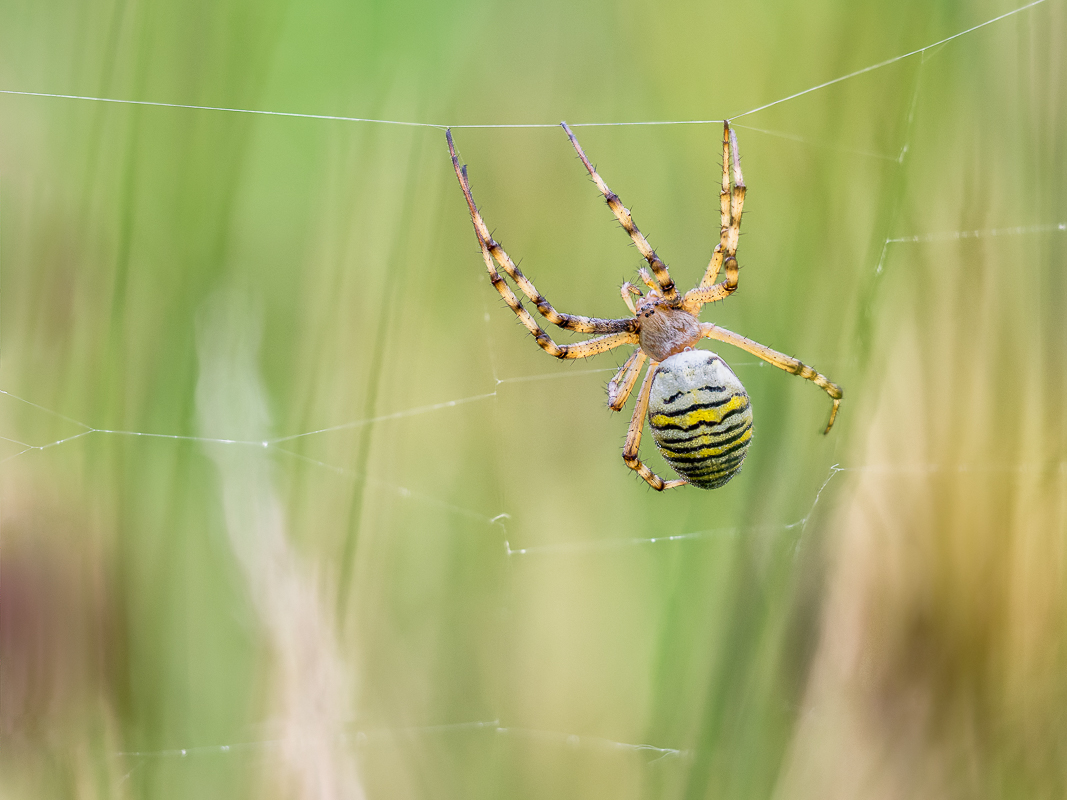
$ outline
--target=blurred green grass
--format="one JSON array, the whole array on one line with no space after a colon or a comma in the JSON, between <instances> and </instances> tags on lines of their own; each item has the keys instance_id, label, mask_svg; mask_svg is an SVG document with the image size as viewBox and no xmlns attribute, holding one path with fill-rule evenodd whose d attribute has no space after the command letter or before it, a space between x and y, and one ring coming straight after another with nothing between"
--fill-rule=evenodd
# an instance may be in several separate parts
<instances>
[{"instance_id":1,"label":"blurred green grass","mask_svg":"<svg viewBox=\"0 0 1067 800\"><path fill-rule=\"evenodd\" d=\"M1064 8L1053 0L925 53L736 120L747 185L739 293L703 317L811 362L846 389L840 421L825 439L826 398L813 387L723 348L753 398L757 435L742 474L721 490L650 493L619 458L628 417L607 412L602 388L622 356L561 365L534 347L488 283L440 130L0 95L0 433L3 443L0 573L0 791L11 797L768 797L1055 797L1063 795L1067 498L1063 265L1067 234ZM1011 9L983 3L609 4L227 3L11 5L0 12L0 89L457 124L705 120L739 113L938 40ZM560 310L619 316L618 285L640 266L558 128L455 130L488 225ZM582 144L685 288L699 280L717 235L717 125L577 128ZM209 437L257 441L315 431L268 448L204 442Z\"/></svg>"}]
</instances>

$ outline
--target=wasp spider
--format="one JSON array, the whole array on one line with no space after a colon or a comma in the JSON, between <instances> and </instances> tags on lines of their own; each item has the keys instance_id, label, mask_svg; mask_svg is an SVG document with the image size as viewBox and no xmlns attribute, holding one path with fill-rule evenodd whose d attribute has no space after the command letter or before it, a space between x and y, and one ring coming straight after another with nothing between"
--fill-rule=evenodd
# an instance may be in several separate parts
<instances>
[{"instance_id":1,"label":"wasp spider","mask_svg":"<svg viewBox=\"0 0 1067 800\"><path fill-rule=\"evenodd\" d=\"M804 363L713 324L699 322L698 315L703 305L726 298L737 289L739 269L736 255L745 192L735 132L724 122L720 238L700 285L680 296L664 264L638 229L629 212L592 166L566 122L561 125L608 205L652 270L638 271L648 293L627 281L621 288L622 299L633 316L622 319L605 319L558 313L492 237L473 199L465 166L459 162L450 131L445 131L453 165L467 202L490 281L543 350L560 359L586 358L631 344L637 346L608 384L608 406L615 411L621 410L635 386L646 360L650 363L638 394L622 455L625 463L657 491L688 484L707 489L720 487L738 473L752 439L752 411L747 393L726 362L713 352L693 349L699 340L706 338L734 345L783 370L811 381L828 393L833 403L825 433L832 427L843 395L841 388ZM576 344L558 345L537 323L496 268L494 260L547 321L570 332L599 335ZM656 446L680 478L664 481L639 459L639 447L646 415ZM726 280L715 283L722 269Z\"/></svg>"}]
</instances>

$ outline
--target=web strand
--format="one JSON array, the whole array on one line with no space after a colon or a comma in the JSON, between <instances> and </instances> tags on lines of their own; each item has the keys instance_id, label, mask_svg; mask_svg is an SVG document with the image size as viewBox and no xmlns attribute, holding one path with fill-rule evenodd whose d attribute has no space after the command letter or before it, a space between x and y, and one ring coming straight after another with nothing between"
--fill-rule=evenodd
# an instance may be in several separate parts
<instances>
[{"instance_id":1,"label":"web strand","mask_svg":"<svg viewBox=\"0 0 1067 800\"><path fill-rule=\"evenodd\" d=\"M788 96L729 117L730 121L753 114L847 80L891 65L916 55L923 54L927 51L945 44L953 40L1041 4L1046 0L1035 0L1028 4L1010 11L923 47L901 55L896 56L806 89Z\"/></svg>"},{"instance_id":2,"label":"web strand","mask_svg":"<svg viewBox=\"0 0 1067 800\"><path fill-rule=\"evenodd\" d=\"M965 231L955 231L888 238L885 243L920 243L1013 236L1058 232L1067 232L1067 222L1061 223Z\"/></svg>"},{"instance_id":3,"label":"web strand","mask_svg":"<svg viewBox=\"0 0 1067 800\"><path fill-rule=\"evenodd\" d=\"M567 542L514 549L505 541L507 556L544 555L610 550L622 548L680 542L720 537L736 536L742 530L737 527L725 527L721 528L706 529L668 536ZM758 530L779 531L799 528L803 531L814 513L822 494L836 474L850 470L837 464L831 466L827 476L817 491L811 507L803 517L791 523L753 527L747 530Z\"/></svg>"},{"instance_id":4,"label":"web strand","mask_svg":"<svg viewBox=\"0 0 1067 800\"><path fill-rule=\"evenodd\" d=\"M505 736L528 740L560 744L572 748L592 748L625 752L655 754L659 758L689 756L689 751L647 744L623 742L596 736L571 734L547 730L502 725L500 719L360 731L345 738L360 746L414 735L423 736L437 736L469 732L486 731L498 736ZM150 751L122 751L111 754L116 757L144 759L180 759L209 755L226 755L242 752L266 750L284 744L279 738L228 744L193 746Z\"/></svg>"},{"instance_id":5,"label":"web strand","mask_svg":"<svg viewBox=\"0 0 1067 800\"><path fill-rule=\"evenodd\" d=\"M327 121L334 121L430 128L442 130L450 127L456 129L507 129L558 128L558 122L544 123L449 124L281 111L212 106L144 100L139 100L7 89L0 89L0 94L19 96L83 101L180 109L294 118ZM1044 3L1047 0L1034 0L1029 3L920 48L868 66L729 117L729 121L736 120L859 76L891 65L916 55L922 55L949 42ZM573 127L649 126L722 124L722 119L593 122L569 123Z\"/></svg>"},{"instance_id":6,"label":"web strand","mask_svg":"<svg viewBox=\"0 0 1067 800\"><path fill-rule=\"evenodd\" d=\"M1013 464L981 463L940 464L936 463L896 464L876 464L847 467L836 464L830 467L829 473L820 486L808 511L804 516L791 523L758 525L745 527L727 527L704 529L674 535L642 538L638 537L565 542L516 548L505 542L507 556L550 556L612 551L622 549L734 536L744 532L775 532L799 529L803 533L813 516L826 489L838 473L867 473L895 475L1048 473L1054 471L1067 475L1067 461L1052 461Z\"/></svg>"},{"instance_id":7,"label":"web strand","mask_svg":"<svg viewBox=\"0 0 1067 800\"><path fill-rule=\"evenodd\" d=\"M741 124L735 124L731 127L747 130L813 147L876 159L897 162L898 156L881 153L874 151L849 147L821 141L785 132L765 129Z\"/></svg>"}]
</instances>

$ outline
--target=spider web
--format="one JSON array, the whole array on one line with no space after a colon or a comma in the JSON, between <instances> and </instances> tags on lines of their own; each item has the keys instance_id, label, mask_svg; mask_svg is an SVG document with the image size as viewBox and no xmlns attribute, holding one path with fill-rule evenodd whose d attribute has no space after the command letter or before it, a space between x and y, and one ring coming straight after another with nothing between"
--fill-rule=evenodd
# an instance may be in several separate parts
<instances>
[{"instance_id":1,"label":"spider web","mask_svg":"<svg viewBox=\"0 0 1067 800\"><path fill-rule=\"evenodd\" d=\"M93 421L74 418L35 402L32 385L18 393L0 388L2 397L36 414L25 434L10 421L23 415L5 412L5 432L0 438L10 446L1 461L10 470L37 456L103 437L136 439L144 447L163 447L182 443L203 446L208 452L239 451L256 460L265 452L280 463L290 460L350 481L360 481L390 503L431 508L466 525L480 524L493 539L507 575L535 559L564 561L644 548L667 548L746 533L789 533L798 544L811 523L848 476L904 470L908 472L967 471L1018 472L1064 469L1064 463L1010 464L969 463L908 465L835 463L821 472L801 514L772 525L699 527L659 536L588 538L566 536L566 540L538 543L514 542L509 531L515 512L507 508L468 507L421 485L402 484L300 450L301 440L322 440L343 433L403 425L425 418L448 427L457 413L497 410L493 430L501 443L509 437L503 420L513 412L520 388L544 384L588 384L606 380L616 367L563 369L512 375L502 369L503 350L516 346L513 341L499 342L489 327L500 312L486 307L485 357L490 373L488 383L460 396L444 396L431 403L408 405L389 400L389 410L309 430L271 436L183 435L151 430L123 430L95 425ZM490 718L382 729L347 721L333 734L364 751L380 743L413 738L460 737L505 739L585 752L621 753L655 763L690 763L694 752L664 743L621 742L608 738L528 727L494 715ZM1064 236L1067 231L1066 220L1051 219L1010 226L959 230L892 229L884 235L876 261L856 268L880 276L891 268L896 251L933 245L952 245L982 240ZM187 760L285 748L285 739L268 737L250 741L114 752L123 765L123 783L150 761L161 759ZM919 76L944 44L1046 2L1038 0L923 47L736 114L731 119L745 118L919 55ZM841 153L906 166L913 143L915 101L920 91L917 83L911 106L906 112L905 134L897 153L885 153L817 139L794 132L735 123L735 128L813 148L830 148ZM442 128L441 124L379 119L370 119L3 90L7 94L351 122ZM707 124L717 119L649 122L575 123L572 127ZM33 432L52 428L54 422L71 427L66 434L34 440ZM456 128L551 128L555 123L523 125L452 125ZM733 361L738 371L767 369L760 361ZM833 359L811 359L832 375ZM246 576L253 584L257 580L250 571Z\"/></svg>"}]
</instances>

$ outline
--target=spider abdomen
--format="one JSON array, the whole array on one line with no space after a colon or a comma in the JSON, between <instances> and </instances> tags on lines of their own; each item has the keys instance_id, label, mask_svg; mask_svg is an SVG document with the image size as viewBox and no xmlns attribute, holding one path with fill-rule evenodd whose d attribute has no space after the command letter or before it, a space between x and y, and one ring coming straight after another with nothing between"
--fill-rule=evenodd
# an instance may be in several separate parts
<instances>
[{"instance_id":1,"label":"spider abdomen","mask_svg":"<svg viewBox=\"0 0 1067 800\"><path fill-rule=\"evenodd\" d=\"M752 438L752 411L747 393L739 380L721 357L707 350L687 350L665 359L659 366L651 388L649 403L649 422L654 440L664 458L676 472L694 486L711 490L724 485L740 470Z\"/></svg>"}]
</instances>

